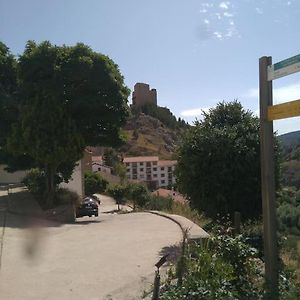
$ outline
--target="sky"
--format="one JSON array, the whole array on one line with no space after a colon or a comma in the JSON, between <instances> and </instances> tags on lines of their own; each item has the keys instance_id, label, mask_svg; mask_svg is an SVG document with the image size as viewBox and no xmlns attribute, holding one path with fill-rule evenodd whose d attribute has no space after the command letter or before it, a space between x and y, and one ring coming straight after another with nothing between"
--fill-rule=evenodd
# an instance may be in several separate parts
<instances>
[{"instance_id":1,"label":"sky","mask_svg":"<svg viewBox=\"0 0 300 300\"><path fill-rule=\"evenodd\" d=\"M151 88L156 88L158 93L158 105L168 107L176 116L184 119L192 124L195 119L201 119L202 111L214 107L219 101L231 101L236 99L255 114L259 114L258 83L258 61L261 56L271 56L275 63L300 53L299 31L300 27L300 0L233 0L229 1L211 0L95 0L0 0L0 40L8 46L13 54L17 55L23 52L27 40L43 41L48 40L57 45L73 45L80 41L90 46L93 50L107 55L117 63L128 87L132 90L136 82L148 83ZM300 99L300 72L273 81L274 104ZM280 134L292 131L300 130L300 116L274 122L274 129Z\"/></svg>"}]
</instances>

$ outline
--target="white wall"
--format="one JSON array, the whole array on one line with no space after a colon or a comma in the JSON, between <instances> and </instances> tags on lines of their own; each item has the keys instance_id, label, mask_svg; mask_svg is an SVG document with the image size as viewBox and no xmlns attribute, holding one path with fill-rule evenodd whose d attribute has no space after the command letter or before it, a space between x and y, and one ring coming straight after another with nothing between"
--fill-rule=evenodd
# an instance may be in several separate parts
<instances>
[{"instance_id":1,"label":"white wall","mask_svg":"<svg viewBox=\"0 0 300 300\"><path fill-rule=\"evenodd\" d=\"M11 173L8 172L3 169L7 166L3 165L0 165L0 183L4 184L13 183L20 183L25 176L26 175L26 171L19 171Z\"/></svg>"},{"instance_id":2,"label":"white wall","mask_svg":"<svg viewBox=\"0 0 300 300\"><path fill-rule=\"evenodd\" d=\"M67 188L75 192L81 197L85 196L84 195L84 181L82 169L82 161L78 161L76 166L73 172L72 177L68 183L63 183L59 186Z\"/></svg>"}]
</instances>

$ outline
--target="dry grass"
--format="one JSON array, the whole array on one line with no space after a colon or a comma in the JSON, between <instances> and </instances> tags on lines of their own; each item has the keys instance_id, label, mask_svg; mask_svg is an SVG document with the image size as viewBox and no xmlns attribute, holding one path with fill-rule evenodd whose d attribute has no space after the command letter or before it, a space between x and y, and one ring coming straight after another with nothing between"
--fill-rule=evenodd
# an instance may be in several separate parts
<instances>
[{"instance_id":1,"label":"dry grass","mask_svg":"<svg viewBox=\"0 0 300 300\"><path fill-rule=\"evenodd\" d=\"M183 204L175 202L174 201L172 207L170 210L166 211L167 213L179 215L184 217L192 221L196 224L202 227L211 221L210 220L210 219L206 217L203 213L199 213L199 212L193 209L187 204Z\"/></svg>"}]
</instances>

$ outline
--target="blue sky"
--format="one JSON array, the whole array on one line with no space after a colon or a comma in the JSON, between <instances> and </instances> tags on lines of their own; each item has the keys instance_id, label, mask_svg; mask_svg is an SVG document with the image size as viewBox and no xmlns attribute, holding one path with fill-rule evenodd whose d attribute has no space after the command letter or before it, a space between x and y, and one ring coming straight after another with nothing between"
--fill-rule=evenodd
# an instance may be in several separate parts
<instances>
[{"instance_id":1,"label":"blue sky","mask_svg":"<svg viewBox=\"0 0 300 300\"><path fill-rule=\"evenodd\" d=\"M135 82L145 82L158 91L158 104L169 108L178 117L182 117L191 123L196 118L201 118L201 110L212 107L222 100L229 101L237 99L248 109L258 113L258 58L265 55L272 56L274 63L300 53L299 31L300 27L300 0L233 0L229 1L173 0L51 0L0 0L0 39L16 54L22 53L27 40L32 39L38 41L49 40L53 43L72 45L78 42L84 42L95 50L109 56L118 64L128 86L132 90ZM274 93L274 103L300 99L300 73L273 81ZM273 122L278 133L300 130L300 117Z\"/></svg>"}]
</instances>

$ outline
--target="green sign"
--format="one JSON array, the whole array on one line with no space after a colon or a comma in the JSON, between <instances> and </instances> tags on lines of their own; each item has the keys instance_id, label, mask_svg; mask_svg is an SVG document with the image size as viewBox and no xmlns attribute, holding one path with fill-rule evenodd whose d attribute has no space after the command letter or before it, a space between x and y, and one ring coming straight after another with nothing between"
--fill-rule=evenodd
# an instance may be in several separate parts
<instances>
[{"instance_id":1,"label":"green sign","mask_svg":"<svg viewBox=\"0 0 300 300\"><path fill-rule=\"evenodd\" d=\"M290 58L286 59L275 64L274 65L274 71L287 67L294 64L300 63L300 54L295 56L294 56Z\"/></svg>"},{"instance_id":2,"label":"green sign","mask_svg":"<svg viewBox=\"0 0 300 300\"><path fill-rule=\"evenodd\" d=\"M295 73L300 71L300 54L298 55L297 55L279 62L268 67L268 81L269 81Z\"/></svg>"}]
</instances>

